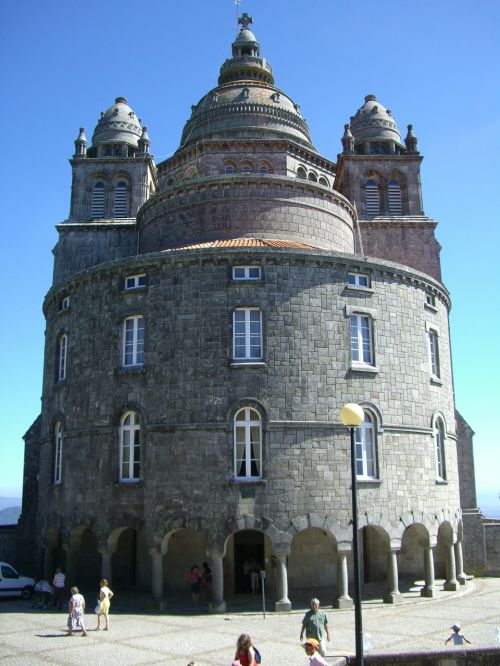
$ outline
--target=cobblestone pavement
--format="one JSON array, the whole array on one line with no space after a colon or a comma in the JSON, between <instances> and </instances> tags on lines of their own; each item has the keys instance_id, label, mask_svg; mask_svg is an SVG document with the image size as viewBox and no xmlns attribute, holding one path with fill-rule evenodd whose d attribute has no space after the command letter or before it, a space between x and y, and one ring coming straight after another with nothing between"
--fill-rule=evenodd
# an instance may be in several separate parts
<instances>
[{"instance_id":1,"label":"cobblestone pavement","mask_svg":"<svg viewBox=\"0 0 500 666\"><path fill-rule=\"evenodd\" d=\"M192 658L202 666L230 666L237 636L243 632L249 633L263 656L263 664L307 665L307 659L299 643L300 625L304 607L282 614L254 612L230 612L218 615L183 608L179 614L168 612L132 612L115 603L112 613L109 632L95 632L96 618L89 613L85 616L89 633L86 639L79 634L66 638L64 613L34 610L30 602L2 599L0 603L0 666L29 666L103 664L107 666L152 665L185 666ZM363 605L363 629L371 635L372 653L410 651L427 652L443 648L453 622L458 622L475 647L499 647L496 643L496 627L500 625L500 578L473 579L456 592L441 592L435 599L421 599L417 589L405 592L404 602L397 606L384 605L379 598L372 598ZM323 608L327 610L332 637L329 647L327 661L332 664L339 663L338 657L354 653L354 614L352 610L334 610L324 604ZM450 651L461 648L448 647Z\"/></svg>"}]
</instances>

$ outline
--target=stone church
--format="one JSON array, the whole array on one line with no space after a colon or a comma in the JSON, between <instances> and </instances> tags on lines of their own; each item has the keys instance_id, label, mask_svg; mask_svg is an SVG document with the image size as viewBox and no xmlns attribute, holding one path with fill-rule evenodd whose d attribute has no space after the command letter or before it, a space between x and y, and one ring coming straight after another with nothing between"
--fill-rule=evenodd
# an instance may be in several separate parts
<instances>
[{"instance_id":1,"label":"stone church","mask_svg":"<svg viewBox=\"0 0 500 666\"><path fill-rule=\"evenodd\" d=\"M393 113L370 93L340 132L342 152L334 159L318 154L299 106L279 86L244 13L231 55L221 66L218 84L193 105L175 154L156 165L147 128L123 96L100 115L90 141L82 127L71 159L72 185L68 219L57 225L53 283L45 298L46 336L42 412L26 435L25 503L20 529L37 535L38 564L47 577L62 563L70 584L95 586L102 574L117 589L150 590L156 602L189 589L189 567L207 560L213 572L212 609L223 610L228 599L249 592L249 568L262 570L276 610L290 610L299 592L330 588L336 607L351 605L352 547L349 431L340 422L339 411L347 401L361 404L365 419L355 432L363 581L386 581L385 602L397 603L403 581L422 580L421 596L434 597L439 577L448 591L466 582L463 565L463 516L459 486L460 447L454 401L448 320L450 296L442 281L436 223L424 213L420 179L421 156L411 124L402 134ZM463 422L463 458L467 458L471 429Z\"/></svg>"}]
</instances>

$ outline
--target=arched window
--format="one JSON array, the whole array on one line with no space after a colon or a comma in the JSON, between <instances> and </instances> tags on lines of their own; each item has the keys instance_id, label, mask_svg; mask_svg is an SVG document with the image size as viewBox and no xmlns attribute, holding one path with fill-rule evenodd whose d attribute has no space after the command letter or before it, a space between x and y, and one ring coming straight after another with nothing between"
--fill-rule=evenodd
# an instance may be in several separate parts
<instances>
[{"instance_id":1,"label":"arched window","mask_svg":"<svg viewBox=\"0 0 500 666\"><path fill-rule=\"evenodd\" d=\"M358 478L371 479L377 478L376 449L376 437L373 417L365 410L364 421L355 431L356 461L356 474Z\"/></svg>"},{"instance_id":2,"label":"arched window","mask_svg":"<svg viewBox=\"0 0 500 666\"><path fill-rule=\"evenodd\" d=\"M126 218L129 214L129 194L127 182L121 181L115 186L114 194L113 209L113 217L118 218Z\"/></svg>"},{"instance_id":3,"label":"arched window","mask_svg":"<svg viewBox=\"0 0 500 666\"><path fill-rule=\"evenodd\" d=\"M310 181L317 182L318 179L316 174L314 172L310 172L308 175L308 178Z\"/></svg>"},{"instance_id":4,"label":"arched window","mask_svg":"<svg viewBox=\"0 0 500 666\"><path fill-rule=\"evenodd\" d=\"M297 169L297 177L300 178L306 179L307 177L307 173L304 167L299 166Z\"/></svg>"},{"instance_id":5,"label":"arched window","mask_svg":"<svg viewBox=\"0 0 500 666\"><path fill-rule=\"evenodd\" d=\"M57 381L62 381L66 379L67 369L67 358L68 338L67 334L62 334L58 340L57 369L57 373L56 375Z\"/></svg>"},{"instance_id":6,"label":"arched window","mask_svg":"<svg viewBox=\"0 0 500 666\"><path fill-rule=\"evenodd\" d=\"M328 187L329 185L329 184L326 178L322 176L319 179L319 183L323 185Z\"/></svg>"},{"instance_id":7,"label":"arched window","mask_svg":"<svg viewBox=\"0 0 500 666\"><path fill-rule=\"evenodd\" d=\"M402 215L402 204L401 187L396 181L392 180L388 184L388 203L389 215Z\"/></svg>"},{"instance_id":8,"label":"arched window","mask_svg":"<svg viewBox=\"0 0 500 666\"><path fill-rule=\"evenodd\" d=\"M119 434L119 462L120 472L119 479L123 482L130 482L140 480L140 459L141 455L140 434L140 425L138 416L136 412L130 411L123 415L120 423Z\"/></svg>"},{"instance_id":9,"label":"arched window","mask_svg":"<svg viewBox=\"0 0 500 666\"><path fill-rule=\"evenodd\" d=\"M262 424L260 414L253 408L246 407L238 411L234 420L234 475L236 479L257 479L262 477Z\"/></svg>"},{"instance_id":10,"label":"arched window","mask_svg":"<svg viewBox=\"0 0 500 666\"><path fill-rule=\"evenodd\" d=\"M365 211L367 216L371 217L380 214L380 201L379 188L377 183L373 180L368 180L365 184Z\"/></svg>"},{"instance_id":11,"label":"arched window","mask_svg":"<svg viewBox=\"0 0 500 666\"><path fill-rule=\"evenodd\" d=\"M99 219L104 217L105 213L105 187L103 182L99 181L94 184L91 195L91 219Z\"/></svg>"},{"instance_id":12,"label":"arched window","mask_svg":"<svg viewBox=\"0 0 500 666\"><path fill-rule=\"evenodd\" d=\"M229 175L237 173L236 172L236 166L235 164L231 162L228 162L224 164L224 173Z\"/></svg>"},{"instance_id":13,"label":"arched window","mask_svg":"<svg viewBox=\"0 0 500 666\"><path fill-rule=\"evenodd\" d=\"M60 421L57 421L53 430L53 463L52 480L53 484L60 484L62 481L62 458L63 436L62 425Z\"/></svg>"},{"instance_id":14,"label":"arched window","mask_svg":"<svg viewBox=\"0 0 500 666\"><path fill-rule=\"evenodd\" d=\"M123 354L122 358L124 367L139 366L143 364L144 360L144 317L140 315L125 318L123 325Z\"/></svg>"},{"instance_id":15,"label":"arched window","mask_svg":"<svg viewBox=\"0 0 500 666\"><path fill-rule=\"evenodd\" d=\"M436 465L436 476L438 480L446 480L445 449L445 430L443 421L441 418L437 418L435 423L434 434L435 445Z\"/></svg>"},{"instance_id":16,"label":"arched window","mask_svg":"<svg viewBox=\"0 0 500 666\"><path fill-rule=\"evenodd\" d=\"M241 164L241 173L248 174L252 173L254 171L253 164L250 162L245 162Z\"/></svg>"}]
</instances>

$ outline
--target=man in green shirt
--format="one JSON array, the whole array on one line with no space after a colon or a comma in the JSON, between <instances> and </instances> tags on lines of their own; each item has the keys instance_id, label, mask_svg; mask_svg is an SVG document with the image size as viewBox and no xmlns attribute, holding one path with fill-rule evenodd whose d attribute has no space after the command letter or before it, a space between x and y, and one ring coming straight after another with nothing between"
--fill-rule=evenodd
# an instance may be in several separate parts
<instances>
[{"instance_id":1,"label":"man in green shirt","mask_svg":"<svg viewBox=\"0 0 500 666\"><path fill-rule=\"evenodd\" d=\"M327 641L330 641L327 616L325 612L319 609L320 601L316 598L311 598L311 610L306 613L303 619L300 640L302 641L304 634L306 635L306 639L313 638L319 642L320 646L319 651L322 656L325 656L326 651L325 636Z\"/></svg>"}]
</instances>

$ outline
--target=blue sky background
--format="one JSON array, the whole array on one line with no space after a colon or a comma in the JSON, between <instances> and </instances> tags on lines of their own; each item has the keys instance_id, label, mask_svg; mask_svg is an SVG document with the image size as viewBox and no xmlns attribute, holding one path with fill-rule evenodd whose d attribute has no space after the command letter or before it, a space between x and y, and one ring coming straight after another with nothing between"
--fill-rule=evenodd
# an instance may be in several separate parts
<instances>
[{"instance_id":1,"label":"blue sky background","mask_svg":"<svg viewBox=\"0 0 500 666\"><path fill-rule=\"evenodd\" d=\"M242 0L240 8L254 17L253 29L274 71L276 84L300 104L318 151L335 161L344 125L370 92L391 109L404 137L407 123L412 122L424 159L422 170L424 212L440 223L436 234L442 246L443 278L452 296L451 330L457 406L475 432L476 478L480 505L499 506L500 481L498 477L499 430L495 415L499 405L499 273L500 45L500 3L493 0L372 1L328 0ZM0 342L3 358L0 495L21 496L23 451L22 436L40 411L44 326L41 304L52 280L52 249L57 239L54 225L68 217L71 177L69 164L80 125L85 127L89 142L99 114L123 94L148 129L157 163L175 151L192 105L216 83L220 65L228 56L236 31L236 8L233 0L152 0L144 5L129 1L28 0L0 3L1 117L3 158L0 163L2 190L2 245L5 274Z\"/></svg>"}]
</instances>

